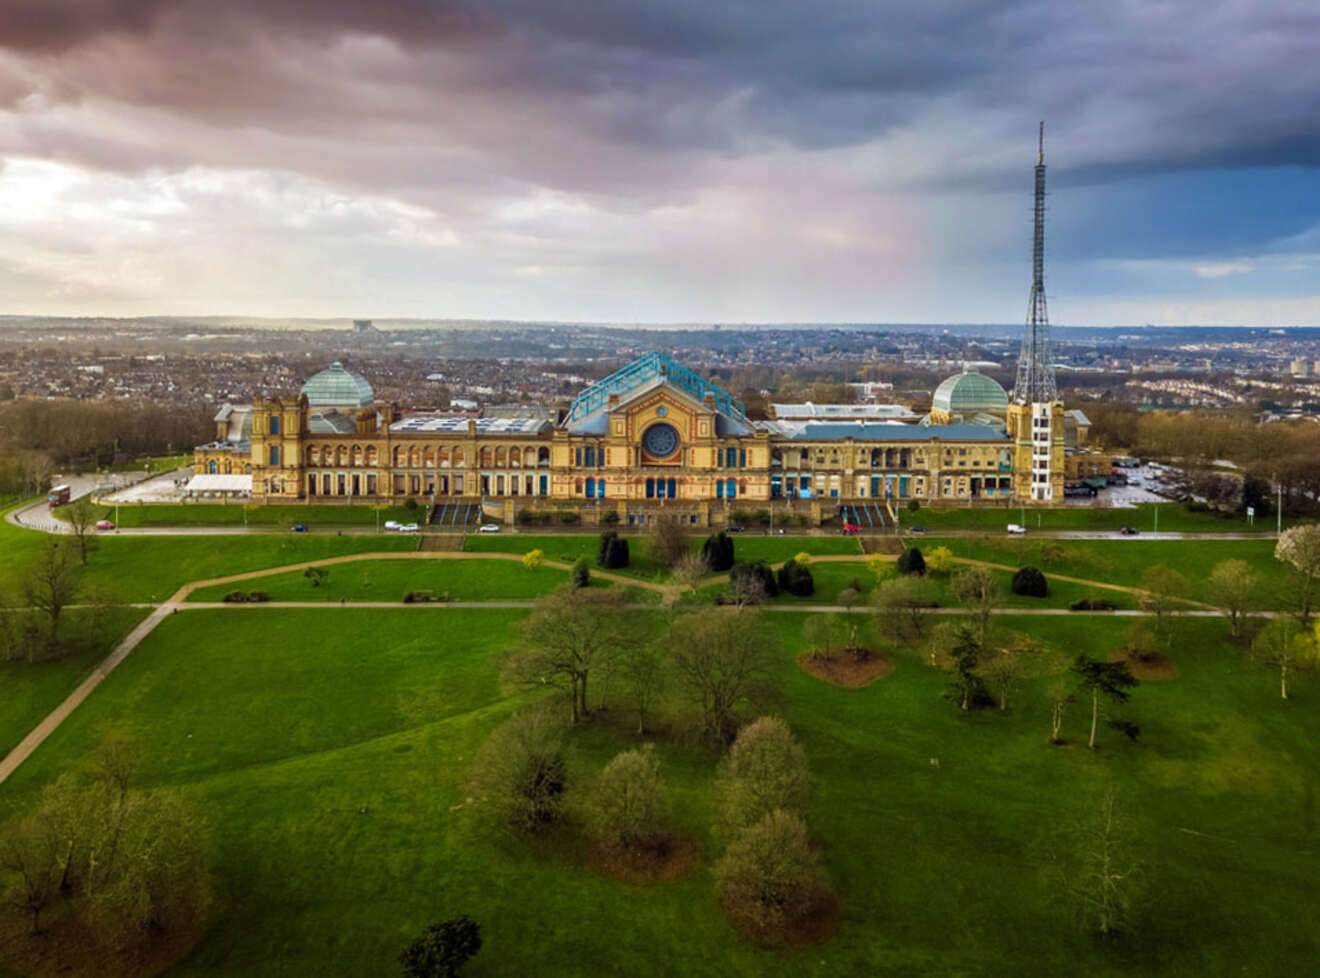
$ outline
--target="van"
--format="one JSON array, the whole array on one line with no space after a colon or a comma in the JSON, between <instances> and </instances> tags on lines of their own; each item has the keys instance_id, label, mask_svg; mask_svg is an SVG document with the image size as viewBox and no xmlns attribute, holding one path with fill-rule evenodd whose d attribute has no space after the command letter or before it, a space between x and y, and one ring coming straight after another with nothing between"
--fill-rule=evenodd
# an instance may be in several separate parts
<instances>
[{"instance_id":1,"label":"van","mask_svg":"<svg viewBox=\"0 0 1320 978\"><path fill-rule=\"evenodd\" d=\"M1007 524L1007 533L1015 535L1021 535L1026 533L1026 529L1025 526L1018 524Z\"/></svg>"}]
</instances>

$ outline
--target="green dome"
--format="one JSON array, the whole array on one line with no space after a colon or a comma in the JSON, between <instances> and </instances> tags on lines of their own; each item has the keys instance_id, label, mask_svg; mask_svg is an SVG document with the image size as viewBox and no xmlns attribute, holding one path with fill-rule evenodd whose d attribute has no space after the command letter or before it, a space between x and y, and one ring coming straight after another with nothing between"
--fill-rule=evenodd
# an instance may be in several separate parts
<instances>
[{"instance_id":1,"label":"green dome","mask_svg":"<svg viewBox=\"0 0 1320 978\"><path fill-rule=\"evenodd\" d=\"M934 392L932 400L932 411L944 411L951 416L970 416L980 413L994 414L1002 416L1006 414L1008 399L1003 387L993 379L980 373L969 366L961 373L950 377L941 382Z\"/></svg>"},{"instance_id":2,"label":"green dome","mask_svg":"<svg viewBox=\"0 0 1320 978\"><path fill-rule=\"evenodd\" d=\"M374 402L373 388L365 378L346 369L337 360L326 369L316 374L303 384L300 393L306 396L310 407L364 407Z\"/></svg>"}]
</instances>

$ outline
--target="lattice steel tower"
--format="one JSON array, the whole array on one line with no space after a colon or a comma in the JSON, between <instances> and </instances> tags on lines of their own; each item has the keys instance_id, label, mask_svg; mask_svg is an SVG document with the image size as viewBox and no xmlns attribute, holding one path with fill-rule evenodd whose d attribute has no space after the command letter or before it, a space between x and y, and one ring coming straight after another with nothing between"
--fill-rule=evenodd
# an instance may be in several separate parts
<instances>
[{"instance_id":1,"label":"lattice steel tower","mask_svg":"<svg viewBox=\"0 0 1320 978\"><path fill-rule=\"evenodd\" d=\"M1035 170L1035 196L1033 250L1033 275L1027 316L1015 385L1010 399L1016 404L1049 403L1057 399L1057 389L1052 359L1046 298L1043 280L1044 258L1044 231L1046 167L1043 161L1043 120L1039 131L1038 160Z\"/></svg>"}]
</instances>

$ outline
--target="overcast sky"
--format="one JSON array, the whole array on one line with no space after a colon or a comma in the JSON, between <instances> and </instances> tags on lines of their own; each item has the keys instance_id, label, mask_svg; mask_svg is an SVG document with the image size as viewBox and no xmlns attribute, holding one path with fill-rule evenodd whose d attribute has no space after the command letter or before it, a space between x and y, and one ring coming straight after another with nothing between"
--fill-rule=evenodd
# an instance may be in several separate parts
<instances>
[{"instance_id":1,"label":"overcast sky","mask_svg":"<svg viewBox=\"0 0 1320 978\"><path fill-rule=\"evenodd\" d=\"M1018 322L1024 317L1030 281L1031 196L1037 121L1045 119L1050 188L1046 286L1055 323L1320 324L1320 3L1310 0L481 0L6 0L0 23L0 312L103 315L168 314L546 319L651 322Z\"/></svg>"}]
</instances>

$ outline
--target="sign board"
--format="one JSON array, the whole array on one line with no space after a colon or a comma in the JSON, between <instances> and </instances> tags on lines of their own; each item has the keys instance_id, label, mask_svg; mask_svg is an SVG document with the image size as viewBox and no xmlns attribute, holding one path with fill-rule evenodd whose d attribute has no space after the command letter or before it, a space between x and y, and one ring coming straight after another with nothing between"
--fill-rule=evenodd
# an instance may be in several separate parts
<instances>
[{"instance_id":1,"label":"sign board","mask_svg":"<svg viewBox=\"0 0 1320 978\"><path fill-rule=\"evenodd\" d=\"M1253 506L1247 506L1246 509L1246 515L1249 517L1254 517L1255 511Z\"/></svg>"}]
</instances>

